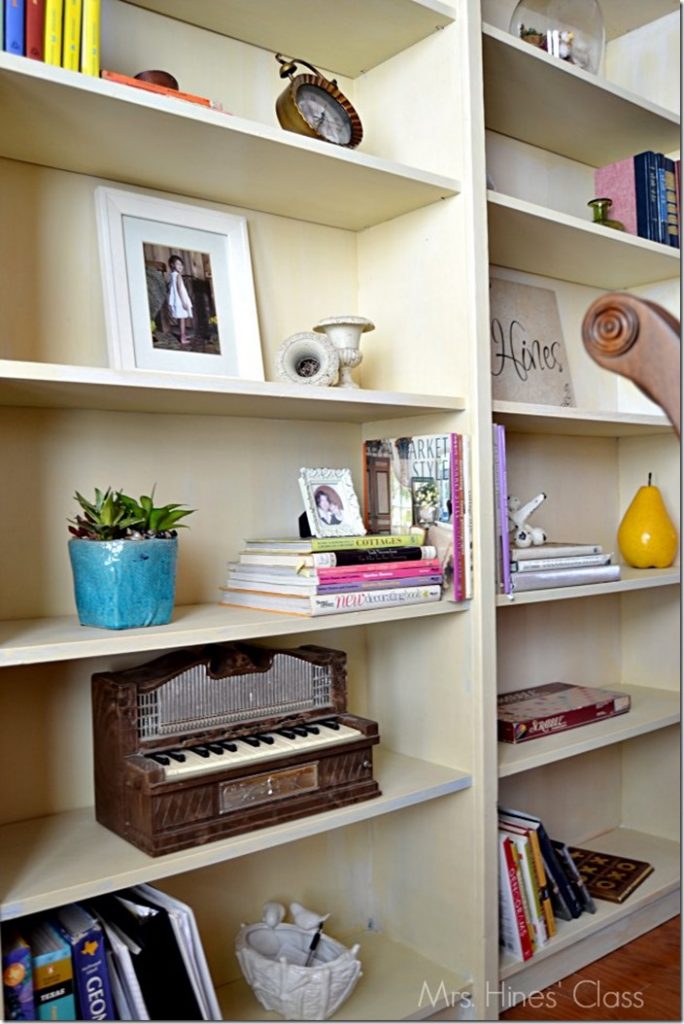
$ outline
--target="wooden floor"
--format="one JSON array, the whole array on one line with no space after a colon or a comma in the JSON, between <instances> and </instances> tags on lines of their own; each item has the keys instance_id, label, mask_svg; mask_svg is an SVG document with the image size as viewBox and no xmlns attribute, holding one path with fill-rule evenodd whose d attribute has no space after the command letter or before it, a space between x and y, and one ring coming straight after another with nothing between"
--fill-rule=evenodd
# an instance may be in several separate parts
<instances>
[{"instance_id":1,"label":"wooden floor","mask_svg":"<svg viewBox=\"0 0 684 1024\"><path fill-rule=\"evenodd\" d=\"M537 1021L682 1021L680 935L680 918L676 917L546 990L535 998L536 1007L524 1002L501 1014L501 1020Z\"/></svg>"}]
</instances>

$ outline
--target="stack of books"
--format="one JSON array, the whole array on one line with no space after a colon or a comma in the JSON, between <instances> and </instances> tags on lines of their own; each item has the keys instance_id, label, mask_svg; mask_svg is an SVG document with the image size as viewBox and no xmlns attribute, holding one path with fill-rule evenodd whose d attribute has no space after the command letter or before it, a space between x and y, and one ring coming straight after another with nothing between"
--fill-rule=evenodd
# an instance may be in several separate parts
<instances>
[{"instance_id":1,"label":"stack of books","mask_svg":"<svg viewBox=\"0 0 684 1024\"><path fill-rule=\"evenodd\" d=\"M659 152L647 151L594 170L595 195L613 200L608 216L623 222L626 232L670 246L680 247L680 162L669 158Z\"/></svg>"},{"instance_id":2,"label":"stack of books","mask_svg":"<svg viewBox=\"0 0 684 1024\"><path fill-rule=\"evenodd\" d=\"M647 862L572 846L550 838L541 819L535 815L511 809L499 809L499 876L500 944L504 951L520 962L529 960L557 934L557 920L571 921L584 913L596 913L595 898L621 904L655 869Z\"/></svg>"},{"instance_id":3,"label":"stack of books","mask_svg":"<svg viewBox=\"0 0 684 1024\"><path fill-rule=\"evenodd\" d=\"M510 584L512 593L539 589L618 581L620 577L620 566L612 562L612 553L605 553L599 544L551 542L543 545L522 548L510 546Z\"/></svg>"},{"instance_id":4,"label":"stack of books","mask_svg":"<svg viewBox=\"0 0 684 1024\"><path fill-rule=\"evenodd\" d=\"M443 573L435 546L420 544L421 534L407 533L321 538L254 539L246 542L237 562L229 563L226 584L223 589L221 604L307 616L329 615L342 612L438 601L442 593Z\"/></svg>"},{"instance_id":5,"label":"stack of books","mask_svg":"<svg viewBox=\"0 0 684 1024\"><path fill-rule=\"evenodd\" d=\"M4 16L0 23L0 33L2 37L2 49L8 52L97 77L100 72L100 25L101 5L100 0L4 0Z\"/></svg>"}]
</instances>

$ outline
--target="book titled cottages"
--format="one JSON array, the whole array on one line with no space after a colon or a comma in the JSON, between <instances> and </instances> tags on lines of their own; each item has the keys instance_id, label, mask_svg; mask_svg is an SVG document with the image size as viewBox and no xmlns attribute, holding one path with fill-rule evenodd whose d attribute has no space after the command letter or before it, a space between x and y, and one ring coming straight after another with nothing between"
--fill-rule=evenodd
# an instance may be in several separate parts
<instances>
[{"instance_id":1,"label":"book titled cottages","mask_svg":"<svg viewBox=\"0 0 684 1024\"><path fill-rule=\"evenodd\" d=\"M597 688L591 688L560 682L554 682L498 696L498 739L505 742L518 743L557 733L629 711L631 704L630 696L624 693Z\"/></svg>"}]
</instances>

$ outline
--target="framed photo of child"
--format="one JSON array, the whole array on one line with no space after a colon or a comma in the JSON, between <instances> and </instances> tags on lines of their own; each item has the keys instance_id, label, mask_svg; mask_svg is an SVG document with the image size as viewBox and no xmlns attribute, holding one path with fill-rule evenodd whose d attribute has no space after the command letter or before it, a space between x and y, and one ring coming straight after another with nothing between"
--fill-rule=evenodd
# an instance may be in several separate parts
<instances>
[{"instance_id":1,"label":"framed photo of child","mask_svg":"<svg viewBox=\"0 0 684 1024\"><path fill-rule=\"evenodd\" d=\"M246 219L220 211L173 202L145 192L129 192L103 187L95 191L105 312L110 366L116 369L136 369L262 380L264 376Z\"/></svg>"},{"instance_id":2,"label":"framed photo of child","mask_svg":"<svg viewBox=\"0 0 684 1024\"><path fill-rule=\"evenodd\" d=\"M315 537L356 536L366 535L366 531L349 469L313 468L300 468L299 484L311 534Z\"/></svg>"}]
</instances>

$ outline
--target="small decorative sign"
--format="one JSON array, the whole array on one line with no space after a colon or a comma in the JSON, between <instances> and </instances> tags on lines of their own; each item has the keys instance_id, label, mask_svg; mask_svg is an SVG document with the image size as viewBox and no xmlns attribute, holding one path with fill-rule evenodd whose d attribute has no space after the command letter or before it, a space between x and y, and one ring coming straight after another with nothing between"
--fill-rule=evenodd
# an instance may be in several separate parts
<instances>
[{"instance_id":1,"label":"small decorative sign","mask_svg":"<svg viewBox=\"0 0 684 1024\"><path fill-rule=\"evenodd\" d=\"M493 399L570 407L576 404L563 337L555 291L492 276L490 280L490 320L492 393Z\"/></svg>"}]
</instances>

